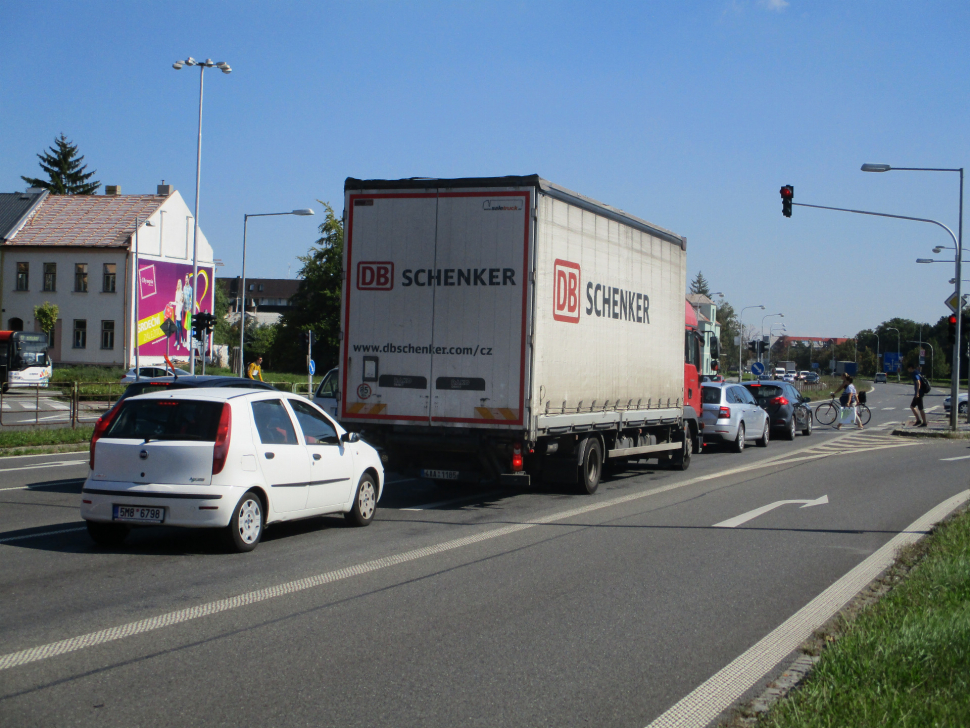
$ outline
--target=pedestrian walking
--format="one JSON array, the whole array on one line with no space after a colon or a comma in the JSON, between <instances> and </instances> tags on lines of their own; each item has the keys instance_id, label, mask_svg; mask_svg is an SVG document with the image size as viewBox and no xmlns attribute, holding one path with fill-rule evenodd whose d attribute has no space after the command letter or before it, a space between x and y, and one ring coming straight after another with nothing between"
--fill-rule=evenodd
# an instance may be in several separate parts
<instances>
[{"instance_id":1,"label":"pedestrian walking","mask_svg":"<svg viewBox=\"0 0 970 728\"><path fill-rule=\"evenodd\" d=\"M927 421L923 402L923 398L930 388L929 382L914 365L909 365L908 370L913 381L914 385L914 395L910 407L913 412L916 421L909 425L919 427L927 427Z\"/></svg>"},{"instance_id":2,"label":"pedestrian walking","mask_svg":"<svg viewBox=\"0 0 970 728\"><path fill-rule=\"evenodd\" d=\"M847 388L853 381L849 374L842 372L842 381L832 394L833 398L840 390L844 390L840 396L840 405L845 408L849 402L849 396Z\"/></svg>"},{"instance_id":3,"label":"pedestrian walking","mask_svg":"<svg viewBox=\"0 0 970 728\"><path fill-rule=\"evenodd\" d=\"M260 382L264 381L261 372L262 357L260 355L255 362L251 362L248 368L247 375L249 379L254 380L258 378Z\"/></svg>"}]
</instances>

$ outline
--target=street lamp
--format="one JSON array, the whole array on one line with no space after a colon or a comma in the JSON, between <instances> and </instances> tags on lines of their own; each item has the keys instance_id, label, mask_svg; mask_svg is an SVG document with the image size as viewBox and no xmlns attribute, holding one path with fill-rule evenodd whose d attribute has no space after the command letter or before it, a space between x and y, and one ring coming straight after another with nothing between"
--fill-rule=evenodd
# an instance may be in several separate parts
<instances>
[{"instance_id":1,"label":"street lamp","mask_svg":"<svg viewBox=\"0 0 970 728\"><path fill-rule=\"evenodd\" d=\"M134 338L134 347L136 382L140 380L140 361L139 350L140 346L139 337L139 316L140 282L139 259L138 231L141 223L138 215L135 219L134 246L134 266L135 272L133 292L134 298L134 317L135 321L133 334ZM154 227L154 223L147 219L144 224L147 227Z\"/></svg>"},{"instance_id":2,"label":"street lamp","mask_svg":"<svg viewBox=\"0 0 970 728\"><path fill-rule=\"evenodd\" d=\"M245 295L246 291L245 287L246 275L245 271L246 261L246 246L248 223L249 217L292 215L303 216L310 216L314 215L314 210L307 208L302 209L297 209L287 212L252 214L244 214L244 233L242 257L242 265L240 289L240 343L239 366L239 376L244 377L244 346L245 324Z\"/></svg>"},{"instance_id":3,"label":"street lamp","mask_svg":"<svg viewBox=\"0 0 970 728\"><path fill-rule=\"evenodd\" d=\"M203 61L197 61L189 56L186 60L173 62L173 68L178 71L184 66L200 66L200 76L199 114L197 152L197 172L195 198L193 254L192 300L190 304L190 317L194 315L198 284L197 280L198 266L199 201L201 161L202 123L203 90L204 70L208 68L218 68L225 74L231 73L231 69L228 63L224 62L213 63L210 58ZM195 375L195 360L194 347L190 346L190 373Z\"/></svg>"},{"instance_id":4,"label":"street lamp","mask_svg":"<svg viewBox=\"0 0 970 728\"><path fill-rule=\"evenodd\" d=\"M957 303L955 339L952 356L953 368L951 379L951 402L958 403L960 372L960 349L963 302L961 293L962 257L963 190L964 186L964 168L894 168L887 164L863 164L861 170L867 172L908 171L946 172L958 172L960 181L959 186L959 211L958 234L954 240L955 260L938 262L953 262L955 266L955 294ZM958 407L952 406L950 416L950 425L953 430L957 430L958 414ZM917 262L929 262L925 258ZM945 227L952 237L952 231ZM970 421L970 412L968 412L968 421Z\"/></svg>"},{"instance_id":5,"label":"street lamp","mask_svg":"<svg viewBox=\"0 0 970 728\"><path fill-rule=\"evenodd\" d=\"M755 305L751 306L743 307L740 312L738 317L739 323L739 369L738 382L741 383L743 379L742 352L742 348L744 335L742 322L743 312L748 309L753 308L765 309L765 305Z\"/></svg>"}]
</instances>

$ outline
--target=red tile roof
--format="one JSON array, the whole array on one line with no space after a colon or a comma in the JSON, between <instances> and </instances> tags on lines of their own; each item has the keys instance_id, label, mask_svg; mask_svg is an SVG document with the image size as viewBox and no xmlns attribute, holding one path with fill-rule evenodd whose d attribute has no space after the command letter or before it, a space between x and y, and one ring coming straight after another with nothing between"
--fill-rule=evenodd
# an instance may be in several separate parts
<instances>
[{"instance_id":1,"label":"red tile roof","mask_svg":"<svg viewBox=\"0 0 970 728\"><path fill-rule=\"evenodd\" d=\"M126 247L130 236L134 231L136 216L144 221L164 203L167 197L154 195L115 195L107 196L85 195L50 195L13 239L7 241L4 245Z\"/></svg>"}]
</instances>

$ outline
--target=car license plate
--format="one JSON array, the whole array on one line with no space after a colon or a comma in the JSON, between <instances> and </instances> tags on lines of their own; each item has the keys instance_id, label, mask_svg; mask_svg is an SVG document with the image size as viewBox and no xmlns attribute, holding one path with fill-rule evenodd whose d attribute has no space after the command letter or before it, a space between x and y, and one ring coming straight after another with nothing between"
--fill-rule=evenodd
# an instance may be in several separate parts
<instances>
[{"instance_id":1,"label":"car license plate","mask_svg":"<svg viewBox=\"0 0 970 728\"><path fill-rule=\"evenodd\" d=\"M165 509L160 507L145 507L135 506L113 505L113 520L120 521L130 521L148 523L161 523L164 521Z\"/></svg>"},{"instance_id":2,"label":"car license plate","mask_svg":"<svg viewBox=\"0 0 970 728\"><path fill-rule=\"evenodd\" d=\"M432 479L457 480L459 476L459 471L425 469L421 471L422 477Z\"/></svg>"}]
</instances>

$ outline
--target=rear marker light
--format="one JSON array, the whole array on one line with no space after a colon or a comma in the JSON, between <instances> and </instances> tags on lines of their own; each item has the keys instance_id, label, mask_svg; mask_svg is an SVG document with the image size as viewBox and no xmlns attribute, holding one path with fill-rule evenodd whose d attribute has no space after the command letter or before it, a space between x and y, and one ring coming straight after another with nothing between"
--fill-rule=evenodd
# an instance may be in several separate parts
<instances>
[{"instance_id":1,"label":"rear marker light","mask_svg":"<svg viewBox=\"0 0 970 728\"><path fill-rule=\"evenodd\" d=\"M779 405L783 406L789 404L789 400L783 396L779 396L773 398L769 400L768 405Z\"/></svg>"},{"instance_id":2,"label":"rear marker light","mask_svg":"<svg viewBox=\"0 0 970 728\"><path fill-rule=\"evenodd\" d=\"M521 443L515 443L513 446L513 452L511 461L512 467L512 471L515 473L521 472L524 468L524 459L522 453L522 448Z\"/></svg>"},{"instance_id":3,"label":"rear marker light","mask_svg":"<svg viewBox=\"0 0 970 728\"><path fill-rule=\"evenodd\" d=\"M82 503L85 504L92 504L92 500L82 499Z\"/></svg>"},{"instance_id":4,"label":"rear marker light","mask_svg":"<svg viewBox=\"0 0 970 728\"><path fill-rule=\"evenodd\" d=\"M730 408L728 407L720 407L719 412L719 416L718 414L719 419L729 419L731 415Z\"/></svg>"}]
</instances>

